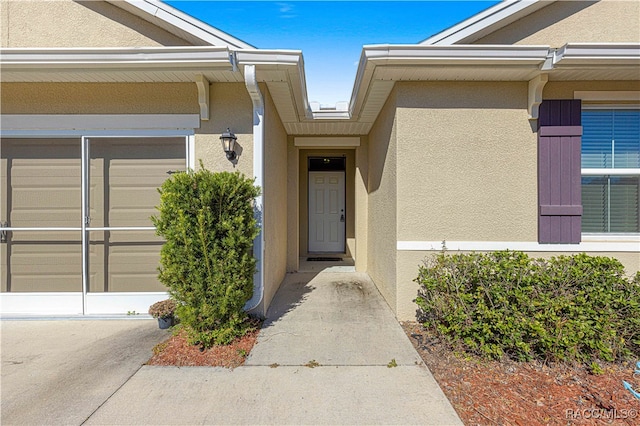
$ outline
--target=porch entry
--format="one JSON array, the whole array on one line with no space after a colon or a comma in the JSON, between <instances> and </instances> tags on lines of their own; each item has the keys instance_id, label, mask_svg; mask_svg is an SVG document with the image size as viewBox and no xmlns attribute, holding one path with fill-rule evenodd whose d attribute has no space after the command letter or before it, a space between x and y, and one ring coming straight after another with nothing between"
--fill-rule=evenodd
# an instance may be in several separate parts
<instances>
[{"instance_id":1,"label":"porch entry","mask_svg":"<svg viewBox=\"0 0 640 426\"><path fill-rule=\"evenodd\" d=\"M308 161L308 210L309 214L308 223L309 230L308 243L308 253L345 253L346 226L345 195L345 181L346 159L342 157L310 157Z\"/></svg>"},{"instance_id":2,"label":"porch entry","mask_svg":"<svg viewBox=\"0 0 640 426\"><path fill-rule=\"evenodd\" d=\"M4 295L44 296L69 296L64 300L73 300L73 313L93 313L87 303L87 295L123 293L162 292L167 290L156 280L161 242L150 220L159 201L157 189L171 172L186 169L186 137L83 137L76 138L44 139L2 138L1 143L2 169L0 222L4 228L0 242L1 290Z\"/></svg>"}]
</instances>

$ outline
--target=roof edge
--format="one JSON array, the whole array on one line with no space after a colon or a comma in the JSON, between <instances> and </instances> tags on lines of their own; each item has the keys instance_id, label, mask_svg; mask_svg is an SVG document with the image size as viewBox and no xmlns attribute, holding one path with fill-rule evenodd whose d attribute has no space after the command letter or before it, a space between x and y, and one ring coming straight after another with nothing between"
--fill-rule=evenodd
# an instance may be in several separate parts
<instances>
[{"instance_id":1,"label":"roof edge","mask_svg":"<svg viewBox=\"0 0 640 426\"><path fill-rule=\"evenodd\" d=\"M505 0L493 6L420 42L419 45L449 45L458 43L463 44L469 44L484 36L540 9L549 5L558 0Z\"/></svg>"},{"instance_id":2,"label":"roof edge","mask_svg":"<svg viewBox=\"0 0 640 426\"><path fill-rule=\"evenodd\" d=\"M170 32L178 37L182 38L181 31L185 32L207 44L215 46L225 45L235 49L254 49L255 47L235 37L189 15L159 0L104 0L114 6L129 12L155 25L154 18L159 20L165 24L160 27Z\"/></svg>"}]
</instances>

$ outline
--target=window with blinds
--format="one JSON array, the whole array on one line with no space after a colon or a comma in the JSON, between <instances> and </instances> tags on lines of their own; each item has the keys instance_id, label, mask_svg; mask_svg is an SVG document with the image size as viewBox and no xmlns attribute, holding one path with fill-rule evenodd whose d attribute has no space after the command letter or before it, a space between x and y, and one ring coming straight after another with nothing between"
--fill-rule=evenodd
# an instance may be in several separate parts
<instances>
[{"instance_id":1,"label":"window with blinds","mask_svg":"<svg viewBox=\"0 0 640 426\"><path fill-rule=\"evenodd\" d=\"M582 221L582 233L640 233L640 109L584 109L582 113L583 132L581 154L583 216Z\"/></svg>"}]
</instances>

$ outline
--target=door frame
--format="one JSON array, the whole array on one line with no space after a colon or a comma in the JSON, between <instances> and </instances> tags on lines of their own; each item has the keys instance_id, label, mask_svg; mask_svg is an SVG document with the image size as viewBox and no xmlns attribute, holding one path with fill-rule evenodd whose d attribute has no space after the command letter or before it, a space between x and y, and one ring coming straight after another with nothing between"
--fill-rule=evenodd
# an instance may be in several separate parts
<instances>
[{"instance_id":1,"label":"door frame","mask_svg":"<svg viewBox=\"0 0 640 426\"><path fill-rule=\"evenodd\" d=\"M307 157L307 249L307 253L319 253L346 254L347 232L347 220L348 216L347 207L347 162L345 156L337 156L333 155L323 156L314 156ZM311 218L312 214L310 206L311 200L311 193L310 188L312 184L311 179L311 173L321 173L323 172L341 172L343 176L342 198L341 205L343 206L344 224L342 227L342 248L338 251L323 251L311 250ZM312 165L312 161L318 160L330 160L338 161L342 166L338 169L330 169L329 167L325 170L315 165Z\"/></svg>"},{"instance_id":2,"label":"door frame","mask_svg":"<svg viewBox=\"0 0 640 426\"><path fill-rule=\"evenodd\" d=\"M82 244L82 292L33 292L2 293L2 302L0 310L3 314L19 314L27 312L65 314L73 313L90 314L107 314L117 312L125 313L132 304L129 299L139 296L141 303L135 303L140 312L144 312L150 303L166 297L166 293L145 292L113 293L107 294L109 300L103 295L94 298L89 295L89 232L99 230L115 230L116 228L90 227L88 221L90 209L89 202L90 139L139 138L185 138L185 167L192 170L195 166L195 138L193 129L159 130L125 130L113 129L96 131L84 130L4 130L0 132L0 137L14 139L79 138L81 146L81 206L81 226L76 228L34 227L3 227L2 232L35 232L67 230L80 231ZM118 230L156 230L152 227L117 227ZM55 296L59 306L50 307L50 296ZM81 300L81 309L73 308ZM91 298L91 308L88 302Z\"/></svg>"}]
</instances>

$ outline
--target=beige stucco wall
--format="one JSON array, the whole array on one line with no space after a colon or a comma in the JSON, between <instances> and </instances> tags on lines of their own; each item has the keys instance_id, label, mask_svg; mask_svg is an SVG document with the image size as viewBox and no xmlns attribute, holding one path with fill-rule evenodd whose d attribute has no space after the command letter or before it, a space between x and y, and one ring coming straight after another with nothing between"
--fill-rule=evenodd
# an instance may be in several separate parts
<instances>
[{"instance_id":1,"label":"beige stucco wall","mask_svg":"<svg viewBox=\"0 0 640 426\"><path fill-rule=\"evenodd\" d=\"M517 82L468 82L446 83L397 83L395 87L397 135L397 232L399 241L537 241L537 135L531 130L526 109L527 84ZM435 253L428 251L396 251L396 315L401 320L415 320L415 298L419 287L413 281L424 258ZM575 91L593 91L640 90L640 82L549 82L544 89L544 99L572 99ZM640 268L640 258L637 253L615 252L594 253L588 254L615 257L623 263L628 273L632 274ZM531 257L548 257L570 253L530 252Z\"/></svg>"},{"instance_id":2,"label":"beige stucco wall","mask_svg":"<svg viewBox=\"0 0 640 426\"><path fill-rule=\"evenodd\" d=\"M563 81L559 82L553 81L547 83L543 90L543 99L574 99L574 91L640 91L640 75L639 80L633 81Z\"/></svg>"},{"instance_id":3,"label":"beige stucco wall","mask_svg":"<svg viewBox=\"0 0 640 426\"><path fill-rule=\"evenodd\" d=\"M366 272L368 263L368 195L367 191L368 179L368 137L361 137L361 142L360 147L356 148L354 187L355 205L355 249L353 254L355 258L355 267L358 272Z\"/></svg>"},{"instance_id":4,"label":"beige stucco wall","mask_svg":"<svg viewBox=\"0 0 640 426\"><path fill-rule=\"evenodd\" d=\"M475 44L516 44L533 45L538 44L559 47L569 42L611 42L640 41L640 2L633 0L604 0L599 2L591 1L558 1L476 41Z\"/></svg>"},{"instance_id":5,"label":"beige stucco wall","mask_svg":"<svg viewBox=\"0 0 640 426\"><path fill-rule=\"evenodd\" d=\"M299 149L295 145L293 136L287 137L287 190L288 194L287 199L287 234L288 238L287 249L287 272L295 272L299 269L300 241L299 237L300 223L300 219L299 215L300 203L299 199L300 195L299 183Z\"/></svg>"},{"instance_id":6,"label":"beige stucco wall","mask_svg":"<svg viewBox=\"0 0 640 426\"><path fill-rule=\"evenodd\" d=\"M211 83L210 88L210 120L201 122L201 127L196 129L195 140L196 169L200 167L199 163L201 159L206 169L217 171L239 171L249 177L253 177L253 108L251 100L243 83ZM236 147L237 159L232 162L227 159L221 145L220 136L228 128L237 136L237 143Z\"/></svg>"},{"instance_id":7,"label":"beige stucco wall","mask_svg":"<svg viewBox=\"0 0 640 426\"><path fill-rule=\"evenodd\" d=\"M453 240L476 241L537 241L537 138L528 121L527 104L527 83L460 82L456 83L435 82L431 83L397 83L398 205L398 241L432 241Z\"/></svg>"},{"instance_id":8,"label":"beige stucco wall","mask_svg":"<svg viewBox=\"0 0 640 426\"><path fill-rule=\"evenodd\" d=\"M195 83L1 83L0 88L0 107L3 114L199 114L197 88Z\"/></svg>"},{"instance_id":9,"label":"beige stucco wall","mask_svg":"<svg viewBox=\"0 0 640 426\"><path fill-rule=\"evenodd\" d=\"M367 191L368 195L367 220L368 231L367 246L367 271L392 310L396 311L397 294L396 289L396 261L397 217L399 213L397 207L397 194L405 188L398 188L396 180L397 166L397 141L396 92L394 89L386 102L368 136L368 170Z\"/></svg>"},{"instance_id":10,"label":"beige stucco wall","mask_svg":"<svg viewBox=\"0 0 640 426\"><path fill-rule=\"evenodd\" d=\"M187 46L189 43L121 9L103 1L41 0L18 1L0 0L1 28L1 47L122 47L145 46Z\"/></svg>"},{"instance_id":11,"label":"beige stucco wall","mask_svg":"<svg viewBox=\"0 0 640 426\"><path fill-rule=\"evenodd\" d=\"M265 148L264 155L265 172L263 193L264 205L264 235L265 239L264 278L264 294L262 310L262 315L266 314L266 310L285 276L287 263L287 205L287 135L267 88L262 86L265 103L265 133L264 144Z\"/></svg>"}]
</instances>

